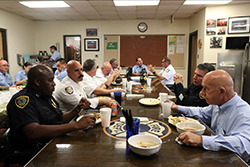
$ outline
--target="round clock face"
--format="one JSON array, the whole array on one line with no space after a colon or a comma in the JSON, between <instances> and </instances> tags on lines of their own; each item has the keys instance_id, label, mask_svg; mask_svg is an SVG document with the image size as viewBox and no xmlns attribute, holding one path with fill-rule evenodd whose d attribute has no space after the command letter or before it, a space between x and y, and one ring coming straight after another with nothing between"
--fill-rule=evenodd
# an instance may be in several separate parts
<instances>
[{"instance_id":1,"label":"round clock face","mask_svg":"<svg viewBox=\"0 0 250 167\"><path fill-rule=\"evenodd\" d=\"M138 24L138 30L141 32L145 32L148 28L147 24L144 22L142 22Z\"/></svg>"}]
</instances>

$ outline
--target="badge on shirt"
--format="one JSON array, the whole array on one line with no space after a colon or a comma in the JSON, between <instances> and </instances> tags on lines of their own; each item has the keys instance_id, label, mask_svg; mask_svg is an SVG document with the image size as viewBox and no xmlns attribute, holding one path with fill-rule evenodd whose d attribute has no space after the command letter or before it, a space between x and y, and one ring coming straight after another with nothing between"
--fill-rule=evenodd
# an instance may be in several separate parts
<instances>
[{"instance_id":1,"label":"badge on shirt","mask_svg":"<svg viewBox=\"0 0 250 167\"><path fill-rule=\"evenodd\" d=\"M27 96L20 96L15 99L15 103L17 107L23 109L29 102L29 97Z\"/></svg>"},{"instance_id":2,"label":"badge on shirt","mask_svg":"<svg viewBox=\"0 0 250 167\"><path fill-rule=\"evenodd\" d=\"M170 70L171 69L166 69L167 74Z\"/></svg>"},{"instance_id":3,"label":"badge on shirt","mask_svg":"<svg viewBox=\"0 0 250 167\"><path fill-rule=\"evenodd\" d=\"M73 94L74 90L71 86L69 86L65 88L65 92L70 95Z\"/></svg>"},{"instance_id":4,"label":"badge on shirt","mask_svg":"<svg viewBox=\"0 0 250 167\"><path fill-rule=\"evenodd\" d=\"M205 99L205 96L201 94L201 91L199 94L199 98L201 99Z\"/></svg>"},{"instance_id":5,"label":"badge on shirt","mask_svg":"<svg viewBox=\"0 0 250 167\"><path fill-rule=\"evenodd\" d=\"M51 103L54 108L57 108L57 106L53 99L51 99Z\"/></svg>"},{"instance_id":6,"label":"badge on shirt","mask_svg":"<svg viewBox=\"0 0 250 167\"><path fill-rule=\"evenodd\" d=\"M11 81L11 80L10 76L8 79Z\"/></svg>"}]
</instances>

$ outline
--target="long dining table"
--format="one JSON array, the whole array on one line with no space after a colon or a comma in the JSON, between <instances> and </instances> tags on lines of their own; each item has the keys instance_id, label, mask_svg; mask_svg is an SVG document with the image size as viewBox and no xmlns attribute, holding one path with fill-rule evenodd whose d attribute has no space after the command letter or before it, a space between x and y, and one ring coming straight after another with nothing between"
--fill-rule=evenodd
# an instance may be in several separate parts
<instances>
[{"instance_id":1,"label":"long dining table","mask_svg":"<svg viewBox=\"0 0 250 167\"><path fill-rule=\"evenodd\" d=\"M161 136L162 141L167 141L167 143L161 145L161 149L157 153L150 156L141 156L131 151L126 140L118 137L113 137L107 133L107 129L102 127L100 122L94 127L86 130L82 130L71 132L53 139L35 156L25 165L28 167L50 167L54 166L67 167L91 166L108 167L131 167L135 166L150 167L186 166L199 167L199 166L206 167L222 167L235 166L239 167L248 166L238 155L232 152L222 151L208 151L200 147L194 147L183 145L179 145L175 140L178 135L178 133L175 126L168 123L168 119L162 117L160 104L150 106L139 103L141 97L136 95L129 98L125 96L122 100L121 104L124 109L131 109L133 117L147 117L151 120L156 120L170 129L166 135ZM131 94L139 94L147 98L156 98L159 96L159 92L166 92L166 89L161 84L148 88L141 88L139 91L134 89ZM111 123L116 121L124 115L119 110L117 116L113 117ZM205 135L212 135L212 133L208 126L205 132Z\"/></svg>"}]
</instances>

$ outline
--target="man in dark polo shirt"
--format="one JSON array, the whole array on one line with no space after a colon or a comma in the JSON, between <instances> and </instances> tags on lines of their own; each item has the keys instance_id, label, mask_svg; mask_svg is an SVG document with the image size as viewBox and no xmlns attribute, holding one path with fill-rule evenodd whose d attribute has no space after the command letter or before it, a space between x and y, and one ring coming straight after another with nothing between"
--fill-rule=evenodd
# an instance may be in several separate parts
<instances>
[{"instance_id":1,"label":"man in dark polo shirt","mask_svg":"<svg viewBox=\"0 0 250 167\"><path fill-rule=\"evenodd\" d=\"M10 139L15 150L20 150L23 152L28 152L32 151L37 152L52 138L75 130L81 129L85 129L91 126L95 126L95 120L94 116L87 116L83 117L80 121L73 123L68 123L71 119L75 117L81 109L89 106L91 104L85 99L81 99L77 106L70 111L63 114L58 104L52 96L54 89L55 84L53 80L54 78L53 71L49 67L42 65L38 65L31 68L28 73L28 83L26 87L22 90L13 96L8 105L7 108L10 126ZM25 157L21 164L33 157L32 156L30 157Z\"/></svg>"},{"instance_id":2,"label":"man in dark polo shirt","mask_svg":"<svg viewBox=\"0 0 250 167\"><path fill-rule=\"evenodd\" d=\"M201 107L208 106L207 102L206 101L203 97L200 92L201 92L203 88L202 85L202 81L205 75L209 72L215 70L215 68L209 63L204 63L198 65L194 73L193 80L194 81L188 88L184 88L183 85L183 80L181 75L180 74L176 74L174 77L175 85L175 94L177 98L177 100L176 104L186 106L199 106Z\"/></svg>"}]
</instances>

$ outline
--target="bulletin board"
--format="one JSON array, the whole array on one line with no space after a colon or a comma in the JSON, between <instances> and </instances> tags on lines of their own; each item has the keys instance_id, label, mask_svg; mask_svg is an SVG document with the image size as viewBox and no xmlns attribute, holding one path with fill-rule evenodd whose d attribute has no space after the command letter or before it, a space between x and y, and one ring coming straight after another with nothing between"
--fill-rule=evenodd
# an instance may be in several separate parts
<instances>
[{"instance_id":1,"label":"bulletin board","mask_svg":"<svg viewBox=\"0 0 250 167\"><path fill-rule=\"evenodd\" d=\"M168 51L168 56L171 60L171 64L175 67L184 67L184 63L185 57L184 55L186 43L185 35L168 35L168 47L167 45Z\"/></svg>"},{"instance_id":2,"label":"bulletin board","mask_svg":"<svg viewBox=\"0 0 250 167\"><path fill-rule=\"evenodd\" d=\"M162 67L161 62L163 57L169 57L171 60L171 64L175 67L184 67L185 35L122 35L124 36L120 36L120 63L121 65L126 67L130 66L134 66L136 62L136 58L139 57L143 58L143 61L145 65L151 64L156 66L157 67ZM173 50L169 51L169 48ZM171 38L168 37L170 36ZM182 41L182 46L181 44Z\"/></svg>"}]
</instances>

